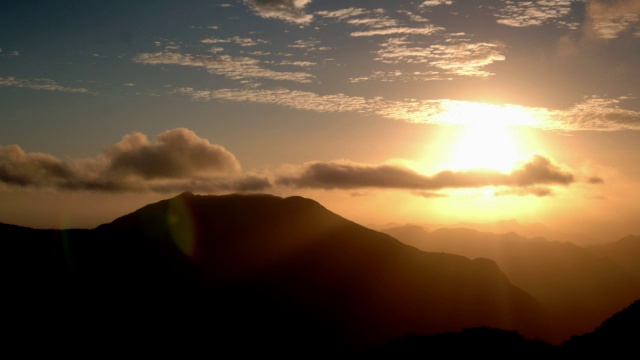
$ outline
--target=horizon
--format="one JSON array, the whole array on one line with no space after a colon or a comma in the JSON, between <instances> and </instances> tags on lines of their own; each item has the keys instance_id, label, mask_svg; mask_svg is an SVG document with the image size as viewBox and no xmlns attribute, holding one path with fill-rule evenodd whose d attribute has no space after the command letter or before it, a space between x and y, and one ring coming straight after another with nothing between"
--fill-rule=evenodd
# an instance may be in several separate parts
<instances>
[{"instance_id":1,"label":"horizon","mask_svg":"<svg viewBox=\"0 0 640 360\"><path fill-rule=\"evenodd\" d=\"M36 1L10 2L0 16L0 118L0 222L38 228L93 228L149 204L188 191L198 194L258 193L312 198L334 213L361 224L481 224L514 219L523 226L540 223L559 233L582 233L608 243L640 231L640 98L640 1L566 0L520 2L494 0L478 3L445 0L392 2L378 0L331 3L309 0L194 1L184 5L168 1L87 3L68 0L52 4Z\"/></svg>"}]
</instances>

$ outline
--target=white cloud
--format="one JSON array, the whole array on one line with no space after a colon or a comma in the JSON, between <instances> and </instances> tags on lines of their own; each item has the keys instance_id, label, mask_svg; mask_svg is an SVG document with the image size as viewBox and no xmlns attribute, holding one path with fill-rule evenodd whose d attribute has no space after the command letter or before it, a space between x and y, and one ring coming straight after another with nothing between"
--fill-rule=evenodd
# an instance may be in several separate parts
<instances>
[{"instance_id":1,"label":"white cloud","mask_svg":"<svg viewBox=\"0 0 640 360\"><path fill-rule=\"evenodd\" d=\"M381 14L379 13L384 13L384 9L376 9L372 10L361 8L356 8L350 7L352 8L347 8L334 11L319 11L314 14L327 18L334 18L340 20L345 20L350 18L364 15L368 15L376 13Z\"/></svg>"},{"instance_id":2,"label":"white cloud","mask_svg":"<svg viewBox=\"0 0 640 360\"><path fill-rule=\"evenodd\" d=\"M300 72L280 72L271 70L261 67L259 60L247 57L234 57L226 55L217 56L213 55L195 55L166 52L159 52L157 53L142 53L135 56L132 61L144 64L153 65L175 65L205 68L210 73L227 77L236 80L259 78L264 78L273 80L301 82L302 83L308 83L315 77L311 74Z\"/></svg>"},{"instance_id":3,"label":"white cloud","mask_svg":"<svg viewBox=\"0 0 640 360\"><path fill-rule=\"evenodd\" d=\"M247 46L255 46L261 44L268 44L270 41L259 39L245 38L238 36L233 36L235 37L222 39L218 38L209 38L200 41L206 44L229 43L234 43L240 46L246 47Z\"/></svg>"},{"instance_id":4,"label":"white cloud","mask_svg":"<svg viewBox=\"0 0 640 360\"><path fill-rule=\"evenodd\" d=\"M385 35L392 35L401 34L406 35L410 34L415 35L428 35L438 31L444 30L444 28L431 25L427 25L419 28L413 27L401 27L385 28L362 31L352 32L350 35L354 37L372 36Z\"/></svg>"},{"instance_id":5,"label":"white cloud","mask_svg":"<svg viewBox=\"0 0 640 360\"><path fill-rule=\"evenodd\" d=\"M590 32L599 38L607 40L615 39L625 32L630 30L636 37L640 32L640 1L634 0L620 0L615 2L599 0L593 0L587 4L587 27Z\"/></svg>"},{"instance_id":6,"label":"white cloud","mask_svg":"<svg viewBox=\"0 0 640 360\"><path fill-rule=\"evenodd\" d=\"M516 27L521 27L536 26L548 23L553 23L560 26L575 28L577 24L564 22L562 19L571 13L571 0L541 0L527 1L505 0L504 5L495 15L498 19L497 22L504 25Z\"/></svg>"},{"instance_id":7,"label":"white cloud","mask_svg":"<svg viewBox=\"0 0 640 360\"><path fill-rule=\"evenodd\" d=\"M36 90L53 91L67 92L74 93L91 93L91 91L85 88L81 88L64 86L59 84L55 81L50 79L41 78L33 79L18 79L14 77L8 77L4 78L0 77L0 86L6 86L24 88Z\"/></svg>"},{"instance_id":8,"label":"white cloud","mask_svg":"<svg viewBox=\"0 0 640 360\"><path fill-rule=\"evenodd\" d=\"M452 5L453 1L449 0L426 0L428 1L424 1L419 7L430 7L444 5Z\"/></svg>"},{"instance_id":9,"label":"white cloud","mask_svg":"<svg viewBox=\"0 0 640 360\"><path fill-rule=\"evenodd\" d=\"M388 100L379 97L369 98L339 94L322 95L311 92L292 90L282 88L272 89L242 89L196 90L192 88L177 88L176 92L186 95L197 101L207 101L218 100L278 105L294 109L321 112L352 112L378 115L389 119L408 122L438 125L448 125L464 123L468 118L456 116L461 109L476 109L480 111L486 110L496 114L505 114L505 118L498 119L516 126L524 126L555 131L599 131L640 130L640 112L620 108L619 103L625 99L611 99L591 98L568 109L560 109L534 108L508 104L502 105L490 105L482 103L445 99L435 100L424 100L408 99L396 101Z\"/></svg>"},{"instance_id":10,"label":"white cloud","mask_svg":"<svg viewBox=\"0 0 640 360\"><path fill-rule=\"evenodd\" d=\"M313 16L304 12L305 8L312 0L243 0L260 16L266 18L274 18L290 22L303 24L308 23L312 20Z\"/></svg>"},{"instance_id":11,"label":"white cloud","mask_svg":"<svg viewBox=\"0 0 640 360\"><path fill-rule=\"evenodd\" d=\"M322 46L319 45L322 43L318 40L311 39L308 39L304 40L296 40L293 44L289 44L288 47L291 48L303 49L307 51L326 51L331 49L330 47Z\"/></svg>"},{"instance_id":12,"label":"white cloud","mask_svg":"<svg viewBox=\"0 0 640 360\"><path fill-rule=\"evenodd\" d=\"M480 69L495 62L505 60L505 56L501 54L499 45L487 43L473 43L458 41L450 41L446 44L436 44L423 47L412 46L406 37L388 39L381 45L381 49L377 51L377 60L386 63L398 64L403 63L426 64L442 70L447 74L462 76L487 77L494 74Z\"/></svg>"}]
</instances>

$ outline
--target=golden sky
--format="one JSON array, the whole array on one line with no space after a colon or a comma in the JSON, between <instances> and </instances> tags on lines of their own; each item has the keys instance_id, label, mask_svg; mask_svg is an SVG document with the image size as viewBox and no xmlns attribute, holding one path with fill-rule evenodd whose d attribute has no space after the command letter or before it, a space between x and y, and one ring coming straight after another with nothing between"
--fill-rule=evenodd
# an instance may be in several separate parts
<instances>
[{"instance_id":1,"label":"golden sky","mask_svg":"<svg viewBox=\"0 0 640 360\"><path fill-rule=\"evenodd\" d=\"M455 1L377 1L247 0L243 1L143 2L12 2L0 15L0 222L39 227L93 227L149 203L187 191L203 194L262 193L309 196L333 211L362 224L405 223L484 222L515 218L524 223L541 222L571 231L611 228L614 236L638 230L640 127L640 6L638 0Z\"/></svg>"}]
</instances>

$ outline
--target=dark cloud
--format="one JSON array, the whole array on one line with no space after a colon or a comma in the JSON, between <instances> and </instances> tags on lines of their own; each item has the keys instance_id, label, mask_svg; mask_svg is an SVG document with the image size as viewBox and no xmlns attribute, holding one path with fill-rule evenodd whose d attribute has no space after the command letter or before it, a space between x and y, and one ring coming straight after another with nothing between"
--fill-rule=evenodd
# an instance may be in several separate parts
<instances>
[{"instance_id":1,"label":"dark cloud","mask_svg":"<svg viewBox=\"0 0 640 360\"><path fill-rule=\"evenodd\" d=\"M412 193L414 194L414 195L426 198L440 198L447 197L450 195L443 193L427 191L416 191Z\"/></svg>"},{"instance_id":2,"label":"dark cloud","mask_svg":"<svg viewBox=\"0 0 640 360\"><path fill-rule=\"evenodd\" d=\"M244 0L259 16L267 18L276 18L290 22L301 23L309 23L312 19L312 15L304 13L304 9L312 0Z\"/></svg>"},{"instance_id":3,"label":"dark cloud","mask_svg":"<svg viewBox=\"0 0 640 360\"><path fill-rule=\"evenodd\" d=\"M158 136L155 143L150 142L146 135L139 133L128 134L118 143L108 148L102 156L86 159L80 159L64 162L51 155L38 153L26 153L17 145L0 147L0 183L12 186L25 187L47 187L65 190L80 190L114 192L131 191L177 192L186 191L212 192L233 191L257 191L269 188L271 184L267 178L253 175L243 175L240 170L240 165L235 156L219 145L213 144L188 129L181 128L166 131Z\"/></svg>"},{"instance_id":4,"label":"dark cloud","mask_svg":"<svg viewBox=\"0 0 640 360\"><path fill-rule=\"evenodd\" d=\"M448 188L475 188L489 186L507 186L519 188L531 187L535 185L567 185L575 181L573 175L564 171L545 157L536 155L531 160L509 174L491 170L445 171L429 176L421 174L413 170L404 167L393 165L369 165L333 162L325 163L318 162L305 165L298 174L290 176L282 176L276 180L278 184L295 187L333 189L382 188L408 189L419 190L436 190Z\"/></svg>"},{"instance_id":5,"label":"dark cloud","mask_svg":"<svg viewBox=\"0 0 640 360\"><path fill-rule=\"evenodd\" d=\"M497 190L494 194L496 196L524 196L531 195L539 197L553 196L553 192L551 189L543 187L526 187L522 188L510 188Z\"/></svg>"},{"instance_id":6,"label":"dark cloud","mask_svg":"<svg viewBox=\"0 0 640 360\"><path fill-rule=\"evenodd\" d=\"M601 178L596 176L592 176L594 177L590 177L585 181L590 184L604 184L604 179Z\"/></svg>"},{"instance_id":7,"label":"dark cloud","mask_svg":"<svg viewBox=\"0 0 640 360\"><path fill-rule=\"evenodd\" d=\"M8 146L0 146L0 182L13 185L24 186L40 186L51 183L58 184L63 184L73 178L73 173L66 164L51 155L39 153L26 153L17 145L12 145Z\"/></svg>"},{"instance_id":8,"label":"dark cloud","mask_svg":"<svg viewBox=\"0 0 640 360\"><path fill-rule=\"evenodd\" d=\"M510 178L513 184L505 184L508 185L515 185L521 187L539 184L558 184L567 185L574 182L575 180L573 175L567 172L565 172L556 165L552 163L550 159L544 157L536 154L528 163L526 163L520 168L511 173Z\"/></svg>"},{"instance_id":9,"label":"dark cloud","mask_svg":"<svg viewBox=\"0 0 640 360\"><path fill-rule=\"evenodd\" d=\"M135 133L125 136L122 141L110 148L106 154L109 160L108 172L119 175L136 175L145 179L166 178L183 178L207 174L239 172L240 165L235 156L221 146L212 144L207 140L199 137L192 131L184 128L180 128L166 131L159 135L156 143L151 143L145 134Z\"/></svg>"}]
</instances>

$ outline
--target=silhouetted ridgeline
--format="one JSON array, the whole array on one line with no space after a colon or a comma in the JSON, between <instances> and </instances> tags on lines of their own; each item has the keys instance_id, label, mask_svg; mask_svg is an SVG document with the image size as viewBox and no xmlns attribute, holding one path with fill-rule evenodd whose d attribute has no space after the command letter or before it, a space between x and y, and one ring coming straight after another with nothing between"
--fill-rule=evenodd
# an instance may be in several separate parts
<instances>
[{"instance_id":1,"label":"silhouetted ridgeline","mask_svg":"<svg viewBox=\"0 0 640 360\"><path fill-rule=\"evenodd\" d=\"M483 326L519 331L528 338L547 334L544 314L534 298L511 284L493 261L482 259L470 260L462 256L424 252L331 213L316 202L298 197L283 198L267 195L198 196L187 193L148 206L92 230L38 230L0 224L2 247L1 278L6 301L4 319L13 336L6 343L39 343L34 349L87 351L132 348L139 354L176 352L180 355L231 351L236 355L269 353L302 356L328 354L342 354L385 343L411 333L433 334Z\"/></svg>"},{"instance_id":2,"label":"silhouetted ridgeline","mask_svg":"<svg viewBox=\"0 0 640 360\"><path fill-rule=\"evenodd\" d=\"M554 358L575 358L579 357L590 358L594 356L605 358L633 358L637 352L637 345L640 338L640 299L623 310L615 314L604 322L592 332L578 336L574 336L560 346L554 346L537 339L526 339L517 332L485 327L465 329L459 332L455 332L420 336L413 334L394 341L388 344L365 351L366 357L379 358L426 358L435 354L450 356L471 356L476 357L483 356L503 358L533 359Z\"/></svg>"},{"instance_id":3,"label":"silhouetted ridgeline","mask_svg":"<svg viewBox=\"0 0 640 360\"><path fill-rule=\"evenodd\" d=\"M494 260L512 283L531 294L552 313L557 325L553 327L554 332L546 337L556 342L560 342L572 334L590 331L606 317L640 297L640 237L628 237L609 245L585 248L566 242L548 241L542 238L528 239L513 233L497 234L461 228L451 229L444 228L429 232L417 226L404 226L383 230L387 233L408 244L425 251L441 252L461 255L471 258L483 257Z\"/></svg>"}]
</instances>

